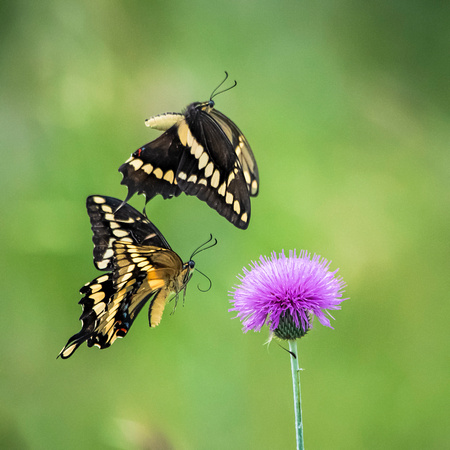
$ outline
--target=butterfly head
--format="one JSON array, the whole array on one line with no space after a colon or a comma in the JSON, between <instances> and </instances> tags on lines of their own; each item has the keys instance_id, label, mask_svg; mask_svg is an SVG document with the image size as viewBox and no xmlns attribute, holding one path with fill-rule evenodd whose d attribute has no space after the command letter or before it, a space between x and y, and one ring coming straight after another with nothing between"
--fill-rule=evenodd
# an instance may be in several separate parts
<instances>
[{"instance_id":1,"label":"butterfly head","mask_svg":"<svg viewBox=\"0 0 450 450\"><path fill-rule=\"evenodd\" d=\"M183 284L185 287L190 280L193 274L193 272L195 267L195 263L191 258L188 262L183 265L183 275L184 273L183 280Z\"/></svg>"},{"instance_id":2,"label":"butterfly head","mask_svg":"<svg viewBox=\"0 0 450 450\"><path fill-rule=\"evenodd\" d=\"M197 102L193 104L195 108L209 114L214 107L215 106L215 102L212 100L207 100L209 101L201 102Z\"/></svg>"}]
</instances>

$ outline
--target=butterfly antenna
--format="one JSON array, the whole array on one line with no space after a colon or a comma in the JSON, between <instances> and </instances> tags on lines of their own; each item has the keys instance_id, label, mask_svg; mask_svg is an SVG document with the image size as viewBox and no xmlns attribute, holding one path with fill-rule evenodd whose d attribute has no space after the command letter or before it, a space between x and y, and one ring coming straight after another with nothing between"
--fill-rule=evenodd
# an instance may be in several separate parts
<instances>
[{"instance_id":1,"label":"butterfly antenna","mask_svg":"<svg viewBox=\"0 0 450 450\"><path fill-rule=\"evenodd\" d=\"M209 287L208 288L204 290L200 288L199 283L197 286L198 290L202 292L208 292L212 287L212 282L210 278L207 275L200 271L201 270L196 269L196 271L200 273L202 275L207 279L209 283Z\"/></svg>"},{"instance_id":2,"label":"butterfly antenna","mask_svg":"<svg viewBox=\"0 0 450 450\"><path fill-rule=\"evenodd\" d=\"M229 90L233 88L237 85L237 81L235 80L233 85L232 86L221 91L217 92L218 90L224 83L227 79L228 78L228 74L226 70L225 72L225 77L223 81L215 88L210 97L210 102L216 96Z\"/></svg>"},{"instance_id":3,"label":"butterfly antenna","mask_svg":"<svg viewBox=\"0 0 450 450\"><path fill-rule=\"evenodd\" d=\"M192 259L195 255L216 245L218 242L216 238L214 238L214 242L211 245L207 246L206 246L209 242L213 241L213 237L211 233L210 236L210 238L204 243L197 247L191 255L190 260L192 260Z\"/></svg>"}]
</instances>

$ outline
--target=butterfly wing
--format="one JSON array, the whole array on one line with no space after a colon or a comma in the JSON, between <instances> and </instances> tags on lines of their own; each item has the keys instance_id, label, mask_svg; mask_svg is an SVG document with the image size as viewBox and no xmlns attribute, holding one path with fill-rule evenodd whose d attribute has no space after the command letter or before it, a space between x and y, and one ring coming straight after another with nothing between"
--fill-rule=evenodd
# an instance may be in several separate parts
<instances>
[{"instance_id":1,"label":"butterfly wing","mask_svg":"<svg viewBox=\"0 0 450 450\"><path fill-rule=\"evenodd\" d=\"M181 144L178 138L177 125L174 125L168 130L156 139L135 151L131 156L118 170L124 175L121 183L128 187L127 201L136 193L145 195L147 202L157 194L161 194L165 199L180 195L181 191L177 185L176 180L176 172L182 152L184 148Z\"/></svg>"},{"instance_id":2,"label":"butterfly wing","mask_svg":"<svg viewBox=\"0 0 450 450\"><path fill-rule=\"evenodd\" d=\"M94 263L97 269L102 270L112 270L113 266L112 259L114 255L113 244L118 238L125 242L141 245L152 245L158 247L171 249L165 238L153 223L131 206L117 199L110 197L94 195L87 198L86 205L93 233L94 253Z\"/></svg>"},{"instance_id":3,"label":"butterfly wing","mask_svg":"<svg viewBox=\"0 0 450 450\"><path fill-rule=\"evenodd\" d=\"M118 292L117 296L131 292L130 307L127 306L127 311L132 321L143 306L139 306L141 301L146 302L151 294L157 293L152 298L149 310L149 326L154 327L159 325L165 305L171 292L179 293L184 287L189 278L186 274L189 270L176 253L171 250L148 246L138 246L118 241L114 243L116 258L115 256L113 276L115 281L115 288ZM139 286L139 278L145 273L145 278Z\"/></svg>"},{"instance_id":4,"label":"butterfly wing","mask_svg":"<svg viewBox=\"0 0 450 450\"><path fill-rule=\"evenodd\" d=\"M70 357L80 345L94 335L96 328L97 317L101 315L114 295L113 279L112 274L107 274L98 277L91 282L85 285L79 292L85 295L79 302L83 307L83 312L80 318L82 322L82 330L71 337L64 348L60 352L59 356L63 359Z\"/></svg>"},{"instance_id":5,"label":"butterfly wing","mask_svg":"<svg viewBox=\"0 0 450 450\"><path fill-rule=\"evenodd\" d=\"M219 125L231 143L234 149L234 151L239 160L247 185L250 196L257 196L259 191L259 176L257 164L250 146L247 140L235 123L222 113L216 109L212 109L210 114Z\"/></svg>"},{"instance_id":6,"label":"butterfly wing","mask_svg":"<svg viewBox=\"0 0 450 450\"><path fill-rule=\"evenodd\" d=\"M188 147L181 157L177 178L178 185L187 195L194 195L205 202L237 227L244 229L248 227L250 216L250 200L246 182L238 158L230 141L223 130L210 114L190 105L186 112L186 121L187 131L186 143Z\"/></svg>"},{"instance_id":7,"label":"butterfly wing","mask_svg":"<svg viewBox=\"0 0 450 450\"><path fill-rule=\"evenodd\" d=\"M150 221L132 207L126 204L115 212L116 208L123 203L119 200L110 197L92 196L87 199L88 210L94 234L94 255L100 256L98 261L103 262L112 272L98 277L83 287L80 291L84 296L80 302L84 310L81 316L82 328L80 332L71 337L59 356L66 360L85 340L89 347L95 345L101 348L107 348L118 338L126 335L136 317L148 300L150 300L149 323L151 327L157 326L160 322L166 303L171 292L177 293L184 288L189 278L189 266L183 263L177 254L172 251L162 235ZM119 229L124 233L116 233Z\"/></svg>"}]
</instances>

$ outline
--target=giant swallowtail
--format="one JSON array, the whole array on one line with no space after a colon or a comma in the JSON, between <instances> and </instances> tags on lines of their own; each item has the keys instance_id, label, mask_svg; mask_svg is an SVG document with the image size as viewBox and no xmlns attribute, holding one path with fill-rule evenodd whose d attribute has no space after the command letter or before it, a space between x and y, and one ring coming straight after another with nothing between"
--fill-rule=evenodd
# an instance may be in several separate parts
<instances>
[{"instance_id":1,"label":"giant swallowtail","mask_svg":"<svg viewBox=\"0 0 450 450\"><path fill-rule=\"evenodd\" d=\"M131 156L119 169L123 176L122 184L128 187L127 201L136 193L145 194L147 202L160 193L164 199L180 195L181 191L189 195L194 195L204 201L238 228L247 229L250 218L250 196L257 196L259 188L259 178L257 165L248 141L236 125L226 116L214 108L213 97L219 93L216 88L208 101L191 103L183 113L165 113L146 120L146 125L164 132L160 137L136 150Z\"/></svg>"},{"instance_id":2,"label":"giant swallowtail","mask_svg":"<svg viewBox=\"0 0 450 450\"><path fill-rule=\"evenodd\" d=\"M81 316L82 330L70 338L58 356L64 359L69 358L81 344L86 341L89 348L94 345L102 349L108 347L118 338L126 335L136 317L147 301L150 301L148 315L150 327L155 327L160 323L163 312L171 291L177 295L185 289L194 269L193 254L187 263L183 263L179 256L172 250L164 237L152 222L132 207L115 198L100 196L89 196L87 200L87 208L93 233L94 251L94 264L97 269L110 272L96 278L82 287L80 291L84 296L79 302L84 309Z\"/></svg>"}]
</instances>

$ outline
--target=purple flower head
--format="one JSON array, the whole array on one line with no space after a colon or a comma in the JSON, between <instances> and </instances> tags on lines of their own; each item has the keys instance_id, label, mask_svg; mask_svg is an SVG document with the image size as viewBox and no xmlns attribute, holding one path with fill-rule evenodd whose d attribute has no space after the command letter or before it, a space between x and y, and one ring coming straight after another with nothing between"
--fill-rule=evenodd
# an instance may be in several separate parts
<instances>
[{"instance_id":1,"label":"purple flower head","mask_svg":"<svg viewBox=\"0 0 450 450\"><path fill-rule=\"evenodd\" d=\"M341 277L336 277L337 270L330 272L329 267L330 263L318 255L312 256L302 249L297 257L295 250L289 252L289 257L285 257L284 250L278 257L274 251L271 258L261 256L259 262L253 262L249 270L243 269L244 274L237 276L242 283L234 287L234 292L230 292L234 306L230 311L237 311L237 315L243 323L245 332L250 330L259 331L264 324L268 324L272 332L284 339L293 339L303 336L312 326L312 316L316 316L321 324L331 328L330 321L325 314L325 310L336 310L341 308L340 304L344 299L342 295L345 284ZM291 329L298 330L292 334ZM286 324L289 330L286 335Z\"/></svg>"}]
</instances>

